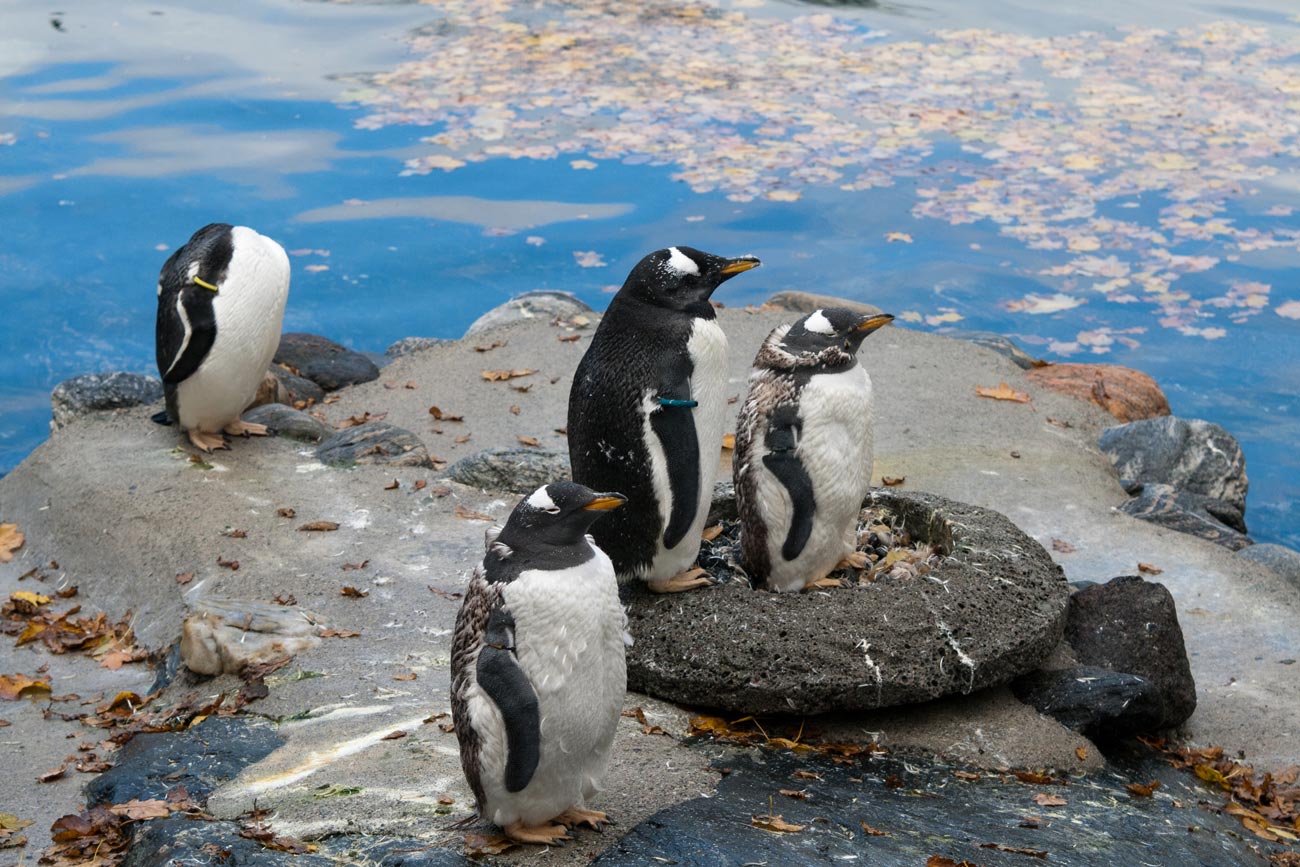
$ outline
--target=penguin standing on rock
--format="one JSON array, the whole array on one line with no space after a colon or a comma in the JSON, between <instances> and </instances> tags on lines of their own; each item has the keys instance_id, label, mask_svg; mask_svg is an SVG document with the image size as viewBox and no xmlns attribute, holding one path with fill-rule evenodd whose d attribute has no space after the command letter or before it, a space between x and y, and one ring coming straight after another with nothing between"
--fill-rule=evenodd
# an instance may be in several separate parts
<instances>
[{"instance_id":1,"label":"penguin standing on rock","mask_svg":"<svg viewBox=\"0 0 1300 867\"><path fill-rule=\"evenodd\" d=\"M451 701L462 766L476 798L479 815L504 829L507 835L518 842L552 844L568 839L566 828L582 823L598 829L608 821L605 814L581 806L597 791L607 763L626 688L625 648L626 620L612 563L585 533L595 521L626 502L622 494L600 494L570 481L545 485L517 505L504 526L488 531L486 556L474 572L455 624L451 664Z\"/></svg>"},{"instance_id":2,"label":"penguin standing on rock","mask_svg":"<svg viewBox=\"0 0 1300 867\"><path fill-rule=\"evenodd\" d=\"M889 314L865 315L841 307L815 310L792 325L778 327L764 341L753 363L748 394L738 419L733 469L745 568L754 582L778 591L793 591L812 586L835 586L826 576L842 566L865 567L865 556L856 551L856 523L870 483L874 446L871 381L855 355L865 337L894 319Z\"/></svg>"},{"instance_id":3,"label":"penguin standing on rock","mask_svg":"<svg viewBox=\"0 0 1300 867\"><path fill-rule=\"evenodd\" d=\"M227 447L223 434L263 436L268 432L264 425L242 422L239 416L254 397L278 346L290 279L289 260L281 245L247 227L216 223L201 228L165 262L159 278L156 330L156 357L166 396L166 418L156 415L155 420L180 425L194 445L206 452Z\"/></svg>"},{"instance_id":4,"label":"penguin standing on rock","mask_svg":"<svg viewBox=\"0 0 1300 867\"><path fill-rule=\"evenodd\" d=\"M726 341L709 298L721 283L760 264L756 257L723 258L686 247L670 247L647 255L636 265L611 303L577 369L570 394L567 429L574 480L593 488L626 492L630 504L592 530L598 545L609 554L619 575L643 578L655 592L674 592L708 584L702 570L693 568L718 466L725 423L727 371Z\"/></svg>"}]
</instances>

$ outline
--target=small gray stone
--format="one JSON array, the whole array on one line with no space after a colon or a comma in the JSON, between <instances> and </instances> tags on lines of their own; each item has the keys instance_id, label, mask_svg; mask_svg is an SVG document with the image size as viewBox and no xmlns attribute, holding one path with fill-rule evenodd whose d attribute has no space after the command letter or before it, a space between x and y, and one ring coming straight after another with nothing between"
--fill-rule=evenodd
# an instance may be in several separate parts
<instances>
[{"instance_id":1,"label":"small gray stone","mask_svg":"<svg viewBox=\"0 0 1300 867\"><path fill-rule=\"evenodd\" d=\"M427 337L406 337L391 344L386 351L387 356L395 358L432 348L457 342L451 339Z\"/></svg>"},{"instance_id":2,"label":"small gray stone","mask_svg":"<svg viewBox=\"0 0 1300 867\"><path fill-rule=\"evenodd\" d=\"M834 710L857 710L923 701L1000 684L1037 667L1055 648L1061 635L1069 592L1062 571L1040 545L997 512L923 493L875 490L866 504L886 507L917 540L929 541L949 554L931 574L911 580L883 579L865 586L816 593L778 594L755 590L734 581L667 597L649 593L639 581L626 588L630 632L636 638L627 658L629 688L683 704L723 708L736 713L821 713ZM735 504L715 503L712 514L726 514Z\"/></svg>"},{"instance_id":3,"label":"small gray stone","mask_svg":"<svg viewBox=\"0 0 1300 867\"><path fill-rule=\"evenodd\" d=\"M243 420L264 425L273 432L281 436L313 443L317 443L336 432L333 428L308 414L278 403L272 403L249 409L242 416Z\"/></svg>"},{"instance_id":4,"label":"small gray stone","mask_svg":"<svg viewBox=\"0 0 1300 867\"><path fill-rule=\"evenodd\" d=\"M1179 491L1168 485L1158 484L1145 484L1135 498L1128 500L1119 507L1121 511L1140 519L1209 540L1235 551L1253 545L1253 540L1243 533L1245 526L1243 516L1235 507L1215 498Z\"/></svg>"},{"instance_id":5,"label":"small gray stone","mask_svg":"<svg viewBox=\"0 0 1300 867\"><path fill-rule=\"evenodd\" d=\"M1084 666L1060 670L1032 672L1013 681L1010 686L1017 698L1068 727L1094 740L1113 740L1158 729L1165 718L1163 698L1155 684L1140 676Z\"/></svg>"},{"instance_id":6,"label":"small gray stone","mask_svg":"<svg viewBox=\"0 0 1300 867\"><path fill-rule=\"evenodd\" d=\"M1181 492L1197 494L1221 500L1245 512L1248 483L1243 452L1234 437L1218 425L1201 420L1190 420L1172 416L1161 416L1132 422L1103 430L1098 446L1111 460L1121 478L1144 484L1166 484Z\"/></svg>"},{"instance_id":7,"label":"small gray stone","mask_svg":"<svg viewBox=\"0 0 1300 867\"><path fill-rule=\"evenodd\" d=\"M1035 359L1027 353L1008 337L994 332L973 330L953 330L943 332L944 336L962 340L982 346L1004 356L1023 369L1033 369Z\"/></svg>"},{"instance_id":8,"label":"small gray stone","mask_svg":"<svg viewBox=\"0 0 1300 867\"><path fill-rule=\"evenodd\" d=\"M314 382L326 391L333 391L348 385L372 381L379 377L379 367L363 354L348 349L333 341L321 336L303 333L287 333L282 336L273 360L278 365L285 365L298 371L299 375Z\"/></svg>"},{"instance_id":9,"label":"small gray stone","mask_svg":"<svg viewBox=\"0 0 1300 867\"><path fill-rule=\"evenodd\" d=\"M874 305L859 301L795 290L789 290L776 293L768 298L765 304L796 313L804 314L831 307L838 307L857 311L866 315L880 314L884 311Z\"/></svg>"},{"instance_id":10,"label":"small gray stone","mask_svg":"<svg viewBox=\"0 0 1300 867\"><path fill-rule=\"evenodd\" d=\"M350 466L358 464L381 464L395 466L433 467L425 444L415 435L407 430L382 422L376 421L339 431L321 442L316 451L317 457L322 463L334 466Z\"/></svg>"},{"instance_id":11,"label":"small gray stone","mask_svg":"<svg viewBox=\"0 0 1300 867\"><path fill-rule=\"evenodd\" d=\"M572 477L568 456L556 452L525 448L486 449L462 459L448 468L447 479L480 489L525 494L530 493L545 484Z\"/></svg>"},{"instance_id":12,"label":"small gray stone","mask_svg":"<svg viewBox=\"0 0 1300 867\"><path fill-rule=\"evenodd\" d=\"M571 293L551 290L536 290L524 293L490 310L473 322L464 334L464 338L469 338L496 327L523 319L541 318L548 320L557 318L570 319L576 316L593 314L592 308Z\"/></svg>"},{"instance_id":13,"label":"small gray stone","mask_svg":"<svg viewBox=\"0 0 1300 867\"><path fill-rule=\"evenodd\" d=\"M1268 568L1300 587L1300 553L1283 545L1268 543L1258 543L1238 551L1237 557L1255 562Z\"/></svg>"},{"instance_id":14,"label":"small gray stone","mask_svg":"<svg viewBox=\"0 0 1300 867\"><path fill-rule=\"evenodd\" d=\"M285 389L288 395L290 402L305 401L316 403L322 402L325 397L325 390L311 380L294 374L285 368L277 364L273 364L270 368L271 372Z\"/></svg>"},{"instance_id":15,"label":"small gray stone","mask_svg":"<svg viewBox=\"0 0 1300 867\"><path fill-rule=\"evenodd\" d=\"M163 385L157 378L120 371L98 374L85 374L59 383L52 391L51 398L54 428L62 428L75 419L93 412L112 410L153 403L163 398Z\"/></svg>"},{"instance_id":16,"label":"small gray stone","mask_svg":"<svg viewBox=\"0 0 1300 867\"><path fill-rule=\"evenodd\" d=\"M1147 581L1139 576L1123 576L1071 595L1065 635L1080 664L1143 677L1157 685L1164 703L1164 716L1159 728L1177 726L1190 717L1197 704L1196 690L1173 598L1162 584Z\"/></svg>"}]
</instances>

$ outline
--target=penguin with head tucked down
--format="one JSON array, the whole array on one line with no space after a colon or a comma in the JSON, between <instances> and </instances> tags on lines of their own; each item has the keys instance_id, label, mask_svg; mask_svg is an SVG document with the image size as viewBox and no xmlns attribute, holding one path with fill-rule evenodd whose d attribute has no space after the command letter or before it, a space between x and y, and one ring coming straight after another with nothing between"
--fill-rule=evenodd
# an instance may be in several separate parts
<instances>
[{"instance_id":1,"label":"penguin with head tucked down","mask_svg":"<svg viewBox=\"0 0 1300 867\"><path fill-rule=\"evenodd\" d=\"M207 452L227 447L223 435L266 435L264 425L242 422L239 416L254 397L278 346L290 279L289 260L281 245L247 227L216 223L201 228L165 262L159 278L156 329L156 357L165 392L167 413L154 419L180 425L194 445Z\"/></svg>"},{"instance_id":2,"label":"penguin with head tucked down","mask_svg":"<svg viewBox=\"0 0 1300 867\"><path fill-rule=\"evenodd\" d=\"M693 568L718 466L725 423L727 370L726 341L709 298L723 281L759 265L756 257L724 258L687 247L670 247L647 255L636 265L611 303L577 369L570 394L567 427L573 479L596 489L623 491L630 504L593 530L597 542L610 556L620 576L642 577L655 592L686 590L709 583L701 570Z\"/></svg>"},{"instance_id":3,"label":"penguin with head tucked down","mask_svg":"<svg viewBox=\"0 0 1300 867\"><path fill-rule=\"evenodd\" d=\"M463 769L476 797L479 815L504 829L513 840L549 844L568 839L566 828L582 823L598 829L607 821L605 814L583 807L603 778L626 689L625 644L630 641L613 566L587 533L592 524L626 502L621 494L599 493L569 481L545 485L518 504L503 527L488 531L486 555L473 574L455 625L451 664L451 701Z\"/></svg>"},{"instance_id":4,"label":"penguin with head tucked down","mask_svg":"<svg viewBox=\"0 0 1300 867\"><path fill-rule=\"evenodd\" d=\"M843 565L865 566L864 556L855 552L857 519L870 484L874 446L871 380L855 357L864 337L893 320L889 314L867 315L841 308L815 310L792 325L778 327L765 339L754 361L747 396L738 419L733 474L741 528L743 563L754 583L779 591L800 590L812 585L829 586L828 574Z\"/></svg>"}]
</instances>

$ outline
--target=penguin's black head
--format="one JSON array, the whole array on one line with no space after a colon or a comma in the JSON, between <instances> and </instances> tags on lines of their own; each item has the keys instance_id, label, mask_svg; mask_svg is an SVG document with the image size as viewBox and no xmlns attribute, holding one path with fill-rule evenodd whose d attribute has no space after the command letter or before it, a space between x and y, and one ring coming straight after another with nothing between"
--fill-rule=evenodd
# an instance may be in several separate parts
<instances>
[{"instance_id":1,"label":"penguin's black head","mask_svg":"<svg viewBox=\"0 0 1300 867\"><path fill-rule=\"evenodd\" d=\"M690 247L678 246L656 251L644 257L631 271L620 293L628 293L639 300L657 307L684 312L703 318L715 318L709 298L720 284L738 274L758 266L760 262L755 256L744 256L730 259L703 252Z\"/></svg>"},{"instance_id":2,"label":"penguin's black head","mask_svg":"<svg viewBox=\"0 0 1300 867\"><path fill-rule=\"evenodd\" d=\"M524 543L562 546L574 544L582 540L592 524L609 511L623 505L627 498L617 493L597 493L575 482L563 481L545 485L520 502L511 514L499 538L514 548Z\"/></svg>"},{"instance_id":3,"label":"penguin's black head","mask_svg":"<svg viewBox=\"0 0 1300 867\"><path fill-rule=\"evenodd\" d=\"M160 275L160 287L179 288L192 284L215 291L224 282L234 253L233 226L223 223L212 223L200 229L165 262Z\"/></svg>"},{"instance_id":4,"label":"penguin's black head","mask_svg":"<svg viewBox=\"0 0 1300 867\"><path fill-rule=\"evenodd\" d=\"M818 354L831 347L836 347L851 355L856 353L865 337L895 319L891 314L865 314L844 308L825 308L814 311L794 323L781 341L785 349L793 355Z\"/></svg>"}]
</instances>

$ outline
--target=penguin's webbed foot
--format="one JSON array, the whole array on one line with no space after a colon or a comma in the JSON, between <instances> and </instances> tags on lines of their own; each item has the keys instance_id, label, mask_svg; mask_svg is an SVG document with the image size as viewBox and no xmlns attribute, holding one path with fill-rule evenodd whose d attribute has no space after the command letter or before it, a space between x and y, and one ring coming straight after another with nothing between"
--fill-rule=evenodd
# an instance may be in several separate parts
<instances>
[{"instance_id":1,"label":"penguin's webbed foot","mask_svg":"<svg viewBox=\"0 0 1300 867\"><path fill-rule=\"evenodd\" d=\"M833 571L849 568L857 570L864 570L869 564L869 560L867 554L861 551L855 551L840 560Z\"/></svg>"},{"instance_id":2,"label":"penguin's webbed foot","mask_svg":"<svg viewBox=\"0 0 1300 867\"><path fill-rule=\"evenodd\" d=\"M267 427L262 424L245 422L241 419L237 418L235 420L226 425L224 429L225 433L235 436L267 436L269 432Z\"/></svg>"},{"instance_id":3,"label":"penguin's webbed foot","mask_svg":"<svg viewBox=\"0 0 1300 867\"><path fill-rule=\"evenodd\" d=\"M514 822L503 829L508 837L516 842L549 845L559 845L572 838L568 833L568 829L562 824L546 824L534 826L526 826L521 822Z\"/></svg>"},{"instance_id":4,"label":"penguin's webbed foot","mask_svg":"<svg viewBox=\"0 0 1300 867\"><path fill-rule=\"evenodd\" d=\"M652 579L647 581L647 585L652 592L659 593L666 593L683 592L711 584L706 571L698 566L665 579Z\"/></svg>"},{"instance_id":5,"label":"penguin's webbed foot","mask_svg":"<svg viewBox=\"0 0 1300 867\"><path fill-rule=\"evenodd\" d=\"M612 823L604 812L583 809L575 807L570 807L553 820L568 827L583 825L597 831L602 831L604 826Z\"/></svg>"},{"instance_id":6,"label":"penguin's webbed foot","mask_svg":"<svg viewBox=\"0 0 1300 867\"><path fill-rule=\"evenodd\" d=\"M192 444L203 451L210 454L215 449L228 449L229 447L223 435L219 432L206 432L194 429L189 429L187 434Z\"/></svg>"}]
</instances>

